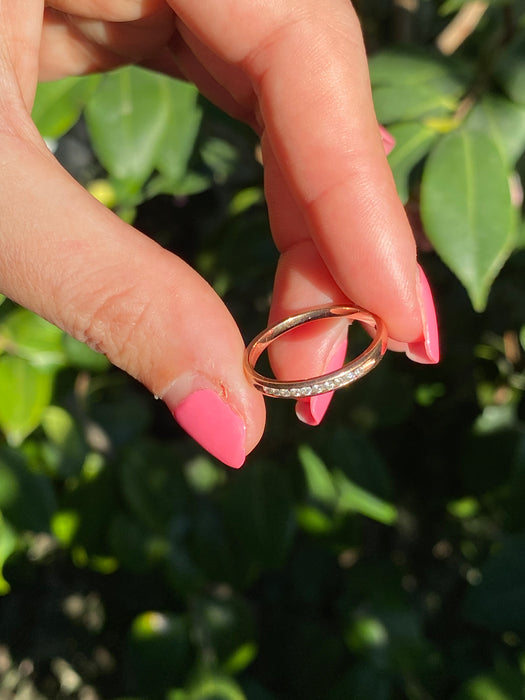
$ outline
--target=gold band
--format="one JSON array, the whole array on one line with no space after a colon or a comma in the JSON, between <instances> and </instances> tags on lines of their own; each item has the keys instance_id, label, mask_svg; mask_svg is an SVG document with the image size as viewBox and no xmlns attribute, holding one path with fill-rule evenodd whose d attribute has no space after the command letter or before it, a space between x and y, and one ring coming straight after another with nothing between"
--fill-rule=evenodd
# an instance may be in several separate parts
<instances>
[{"instance_id":1,"label":"gold band","mask_svg":"<svg viewBox=\"0 0 525 700\"><path fill-rule=\"evenodd\" d=\"M268 396L278 398L300 398L314 396L333 391L353 383L371 371L382 359L387 347L387 334L385 325L379 317L359 307L333 304L313 308L288 318L266 329L253 339L246 349L244 357L244 371L257 390ZM375 333L372 341L365 351L338 370L327 374L296 381L283 381L261 375L255 369L256 362L270 344L286 333L299 326L317 320L342 317L349 319L350 323L356 320L366 325L375 327Z\"/></svg>"}]
</instances>

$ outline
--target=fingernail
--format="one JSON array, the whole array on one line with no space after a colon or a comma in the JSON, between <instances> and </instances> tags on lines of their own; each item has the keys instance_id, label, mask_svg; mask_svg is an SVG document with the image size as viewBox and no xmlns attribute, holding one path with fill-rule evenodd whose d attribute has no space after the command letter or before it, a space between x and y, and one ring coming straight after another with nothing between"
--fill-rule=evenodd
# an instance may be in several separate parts
<instances>
[{"instance_id":1,"label":"fingernail","mask_svg":"<svg viewBox=\"0 0 525 700\"><path fill-rule=\"evenodd\" d=\"M320 424L326 413L333 396L334 391L310 398L299 399L296 403L296 416L303 422L312 426L316 426ZM324 369L324 373L328 373L336 370L343 366L345 360L347 347L347 339L345 338L343 342L336 346L335 350Z\"/></svg>"},{"instance_id":2,"label":"fingernail","mask_svg":"<svg viewBox=\"0 0 525 700\"><path fill-rule=\"evenodd\" d=\"M394 147L396 142L394 138L384 127L380 125L379 128L385 152L387 157Z\"/></svg>"},{"instance_id":3,"label":"fingernail","mask_svg":"<svg viewBox=\"0 0 525 700\"><path fill-rule=\"evenodd\" d=\"M193 392L184 399L174 404L174 399L177 400L176 392L169 390L163 398L175 419L184 430L198 443L213 456L227 465L236 469L241 467L245 460L245 424L241 417L230 408L212 389L202 389Z\"/></svg>"},{"instance_id":4,"label":"fingernail","mask_svg":"<svg viewBox=\"0 0 525 700\"><path fill-rule=\"evenodd\" d=\"M440 358L439 341L439 335L435 308L430 287L423 269L418 264L418 297L423 326L423 333L421 338L409 344L406 353L409 359L420 363L429 364L434 364L438 363Z\"/></svg>"}]
</instances>

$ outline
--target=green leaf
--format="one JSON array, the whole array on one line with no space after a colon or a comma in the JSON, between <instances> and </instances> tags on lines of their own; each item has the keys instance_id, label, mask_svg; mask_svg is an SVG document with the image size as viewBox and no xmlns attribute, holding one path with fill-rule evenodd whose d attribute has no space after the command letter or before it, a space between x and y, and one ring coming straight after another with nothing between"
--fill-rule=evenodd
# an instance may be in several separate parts
<instances>
[{"instance_id":1,"label":"green leaf","mask_svg":"<svg viewBox=\"0 0 525 700\"><path fill-rule=\"evenodd\" d=\"M302 446L299 451L299 457L305 472L309 496L326 506L331 506L335 512L344 515L351 513L358 513L388 525L393 524L397 518L397 510L392 504L376 495L367 489L354 482L343 469L339 468L330 471L325 464L313 450L306 446ZM301 517L308 522L308 512L302 512ZM319 529L326 529L322 521L317 523ZM360 446L364 448L366 443Z\"/></svg>"},{"instance_id":2,"label":"green leaf","mask_svg":"<svg viewBox=\"0 0 525 700\"><path fill-rule=\"evenodd\" d=\"M192 658L187 621L184 616L154 611L146 611L135 617L130 630L127 651L128 675L135 683L139 691L149 697L156 697L170 688L183 682Z\"/></svg>"},{"instance_id":3,"label":"green leaf","mask_svg":"<svg viewBox=\"0 0 525 700\"><path fill-rule=\"evenodd\" d=\"M409 177L412 170L423 158L428 152L434 142L438 137L434 130L418 122L411 122L392 125L389 130L397 143L388 158L394 177L401 202L406 203L409 197Z\"/></svg>"},{"instance_id":4,"label":"green leaf","mask_svg":"<svg viewBox=\"0 0 525 700\"><path fill-rule=\"evenodd\" d=\"M10 555L15 551L17 543L17 538L16 533L12 527L6 522L0 509L0 596L9 593L10 589L10 585L3 575L3 568ZM0 484L2 479L0 471Z\"/></svg>"},{"instance_id":5,"label":"green leaf","mask_svg":"<svg viewBox=\"0 0 525 700\"><path fill-rule=\"evenodd\" d=\"M513 700L524 696L525 688L523 676L518 670L511 667L503 667L493 674L484 674L476 676L463 685L459 692L454 696L453 700Z\"/></svg>"},{"instance_id":6,"label":"green leaf","mask_svg":"<svg viewBox=\"0 0 525 700\"><path fill-rule=\"evenodd\" d=\"M429 156L423 175L421 193L421 210L423 223L427 234L439 255L466 287L475 311L481 311L485 308L491 285L512 249L515 233L515 217L511 201L507 166L499 150L489 135L475 131L461 130L445 136Z\"/></svg>"},{"instance_id":7,"label":"green leaf","mask_svg":"<svg viewBox=\"0 0 525 700\"><path fill-rule=\"evenodd\" d=\"M49 405L44 411L41 422L48 441L42 444L42 452L54 476L60 476L64 477L80 475L87 453L87 446L83 435L73 418L66 410L58 406Z\"/></svg>"},{"instance_id":8,"label":"green leaf","mask_svg":"<svg viewBox=\"0 0 525 700\"><path fill-rule=\"evenodd\" d=\"M430 115L441 116L454 112L465 89L464 71L455 64L427 53L397 50L388 50L377 54L370 59L369 65L375 109L378 120L382 123L387 124L397 121L410 121Z\"/></svg>"},{"instance_id":9,"label":"green leaf","mask_svg":"<svg viewBox=\"0 0 525 700\"><path fill-rule=\"evenodd\" d=\"M189 689L188 700L248 700L246 696L238 684L232 679L227 677L209 673L200 676L198 680L193 682Z\"/></svg>"},{"instance_id":10,"label":"green leaf","mask_svg":"<svg viewBox=\"0 0 525 700\"><path fill-rule=\"evenodd\" d=\"M21 453L10 448L2 447L0 451L0 510L7 521L18 531L49 532L51 518L56 508L56 499L50 482L48 478L30 471L27 461Z\"/></svg>"},{"instance_id":11,"label":"green leaf","mask_svg":"<svg viewBox=\"0 0 525 700\"><path fill-rule=\"evenodd\" d=\"M459 94L455 95L430 84L418 84L414 85L406 84L398 86L380 86L374 89L373 94L375 111L379 121L384 124L390 124L397 121L409 121L428 116L442 116L453 113L458 105Z\"/></svg>"},{"instance_id":12,"label":"green leaf","mask_svg":"<svg viewBox=\"0 0 525 700\"><path fill-rule=\"evenodd\" d=\"M172 194L187 195L189 182L187 176L188 164L193 152L195 143L202 119L202 109L199 105L199 94L195 86L184 82L166 79L165 84L170 111L168 124L164 131L155 165L159 171L172 185ZM201 188L209 181L200 179Z\"/></svg>"},{"instance_id":13,"label":"green leaf","mask_svg":"<svg viewBox=\"0 0 525 700\"><path fill-rule=\"evenodd\" d=\"M4 356L0 358L0 395L2 399L0 403L0 427L3 431L10 445L17 446L39 425L44 411L51 401L53 385L53 375L52 371L36 368L20 357Z\"/></svg>"},{"instance_id":14,"label":"green leaf","mask_svg":"<svg viewBox=\"0 0 525 700\"><path fill-rule=\"evenodd\" d=\"M522 154L525 148L525 107L517 104L503 97L488 95L478 102L468 115L464 122L465 128L484 132L490 136L500 152L501 156L508 165L509 169L513 167Z\"/></svg>"},{"instance_id":15,"label":"green leaf","mask_svg":"<svg viewBox=\"0 0 525 700\"><path fill-rule=\"evenodd\" d=\"M228 589L217 594L204 597L195 600L192 606L192 616L191 621L192 635L201 646L205 648L205 654L214 665L218 665L229 674L239 673L251 663L257 654L257 647L255 633L255 625L251 608L245 600Z\"/></svg>"},{"instance_id":16,"label":"green leaf","mask_svg":"<svg viewBox=\"0 0 525 700\"><path fill-rule=\"evenodd\" d=\"M337 500L337 491L334 483L333 476L324 463L314 451L308 445L300 445L298 452L299 459L303 467L305 474L308 493L313 500L329 506L334 506Z\"/></svg>"},{"instance_id":17,"label":"green leaf","mask_svg":"<svg viewBox=\"0 0 525 700\"><path fill-rule=\"evenodd\" d=\"M96 74L88 77L71 77L56 81L41 83L38 86L32 112L32 117L43 138L58 139L68 131L77 121L84 107L96 89L100 79Z\"/></svg>"},{"instance_id":18,"label":"green leaf","mask_svg":"<svg viewBox=\"0 0 525 700\"><path fill-rule=\"evenodd\" d=\"M126 67L104 76L97 91L87 106L85 116L93 147L99 160L115 180L126 182L130 193L137 192L152 173L163 142L171 111L170 103L171 97L168 79L158 74L135 67Z\"/></svg>"},{"instance_id":19,"label":"green leaf","mask_svg":"<svg viewBox=\"0 0 525 700\"><path fill-rule=\"evenodd\" d=\"M372 56L369 61L369 69L372 86L387 85L399 86L429 83L439 81L458 87L464 83L465 77L465 70L463 66L440 55L427 50L407 49L387 49Z\"/></svg>"},{"instance_id":20,"label":"green leaf","mask_svg":"<svg viewBox=\"0 0 525 700\"><path fill-rule=\"evenodd\" d=\"M65 364L66 359L63 347L63 331L34 313L24 308L17 308L4 318L0 324L0 349L23 358L36 367L57 367Z\"/></svg>"},{"instance_id":21,"label":"green leaf","mask_svg":"<svg viewBox=\"0 0 525 700\"><path fill-rule=\"evenodd\" d=\"M81 369L88 370L94 372L99 372L106 369L110 366L110 362L104 355L93 350L84 343L81 342L69 335L64 333L62 337L62 344L66 359L68 365Z\"/></svg>"},{"instance_id":22,"label":"green leaf","mask_svg":"<svg viewBox=\"0 0 525 700\"><path fill-rule=\"evenodd\" d=\"M359 486L352 481L341 471L337 471L333 474L338 491L338 499L337 508L340 513L358 513L365 516L382 523L386 525L393 525L397 519L397 509L391 504Z\"/></svg>"}]
</instances>

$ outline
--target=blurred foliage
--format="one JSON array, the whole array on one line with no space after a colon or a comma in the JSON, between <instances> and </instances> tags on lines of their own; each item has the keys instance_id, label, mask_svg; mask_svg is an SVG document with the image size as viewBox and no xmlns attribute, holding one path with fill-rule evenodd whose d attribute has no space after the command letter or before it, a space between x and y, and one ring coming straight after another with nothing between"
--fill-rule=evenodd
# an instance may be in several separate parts
<instances>
[{"instance_id":1,"label":"blurred foliage","mask_svg":"<svg viewBox=\"0 0 525 700\"><path fill-rule=\"evenodd\" d=\"M165 408L101 357L41 319L2 298L0 308L0 682L0 698L164 698L168 700L444 700L512 700L525 696L525 429L525 253L520 194L525 160L525 7L521 0L491 2L463 43L448 57L434 43L461 20L467 1L357 2L371 56L370 66L376 111L398 142L389 158L401 197L406 205L438 303L444 358L438 367L415 366L391 352L376 371L349 391L337 393L325 424L314 430L296 422L289 402L269 402L267 435L240 472L228 470L207 456L177 428ZM248 339L264 326L276 257L269 236L255 136L214 109L190 86L130 67L109 74L40 85L33 117L59 159L97 198L194 265L225 299Z\"/></svg>"}]
</instances>

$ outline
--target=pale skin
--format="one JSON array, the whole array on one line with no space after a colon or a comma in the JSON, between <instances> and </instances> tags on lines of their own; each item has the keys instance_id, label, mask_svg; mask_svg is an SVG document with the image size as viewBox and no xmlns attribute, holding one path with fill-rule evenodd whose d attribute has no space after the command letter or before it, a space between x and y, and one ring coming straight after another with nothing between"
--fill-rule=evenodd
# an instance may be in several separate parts
<instances>
[{"instance_id":1,"label":"pale skin","mask_svg":"<svg viewBox=\"0 0 525 700\"><path fill-rule=\"evenodd\" d=\"M203 94L232 115L248 122L260 134L272 235L281 254L270 315L275 321L310 306L349 299L384 318L393 345L407 344L422 336L422 322L417 295L417 267L414 241L386 159L372 103L366 58L358 20L348 0L53 0L0 0L0 161L3 181L0 190L0 291L106 354L110 360L160 396L180 377L202 375L246 423L245 450L250 453L262 435L265 419L264 399L247 380L242 369L243 341L233 318L206 282L182 261L108 211L65 173L45 146L29 117L37 82L112 68L131 61L195 82ZM315 329L294 340L282 341L272 356L277 376L318 375L342 328ZM180 383L181 400L186 388Z\"/></svg>"}]
</instances>

